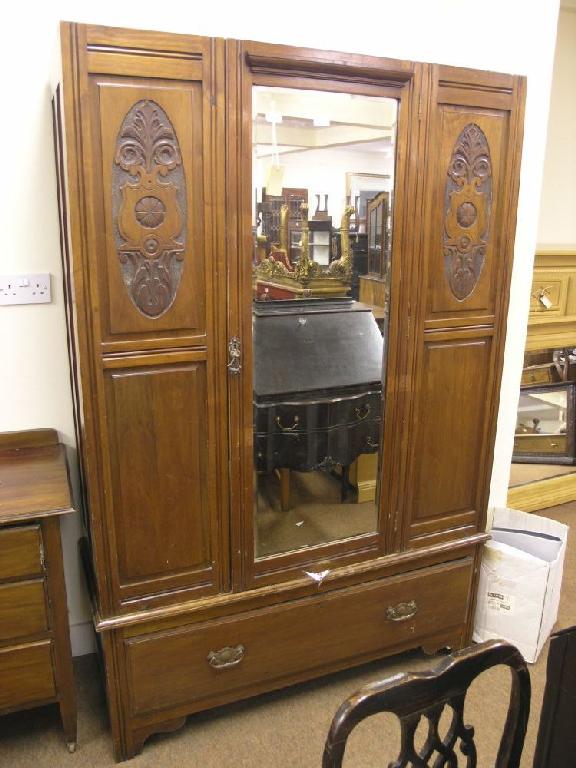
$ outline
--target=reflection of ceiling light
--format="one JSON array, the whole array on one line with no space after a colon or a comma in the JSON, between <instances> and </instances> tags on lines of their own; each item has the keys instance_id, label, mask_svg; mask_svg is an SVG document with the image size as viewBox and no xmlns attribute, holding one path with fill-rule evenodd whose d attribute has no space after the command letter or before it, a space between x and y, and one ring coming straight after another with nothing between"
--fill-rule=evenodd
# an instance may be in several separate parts
<instances>
[{"instance_id":1,"label":"reflection of ceiling light","mask_svg":"<svg viewBox=\"0 0 576 768\"><path fill-rule=\"evenodd\" d=\"M266 122L271 123L282 123L282 116L280 112L274 111L270 111L265 114L265 118Z\"/></svg>"},{"instance_id":2,"label":"reflection of ceiling light","mask_svg":"<svg viewBox=\"0 0 576 768\"><path fill-rule=\"evenodd\" d=\"M331 123L329 119L321 117L317 117L313 118L313 123L314 127L329 127Z\"/></svg>"}]
</instances>

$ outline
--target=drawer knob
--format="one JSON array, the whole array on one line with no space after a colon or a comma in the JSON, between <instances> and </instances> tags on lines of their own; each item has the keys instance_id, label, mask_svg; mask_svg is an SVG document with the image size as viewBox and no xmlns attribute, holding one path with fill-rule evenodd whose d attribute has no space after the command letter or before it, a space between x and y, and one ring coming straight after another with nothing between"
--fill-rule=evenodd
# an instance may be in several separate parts
<instances>
[{"instance_id":1,"label":"drawer knob","mask_svg":"<svg viewBox=\"0 0 576 768\"><path fill-rule=\"evenodd\" d=\"M413 617L417 613L418 607L415 600L412 600L408 602L401 602L394 606L389 606L386 611L386 618L389 620L398 622L407 620Z\"/></svg>"},{"instance_id":2,"label":"drawer knob","mask_svg":"<svg viewBox=\"0 0 576 768\"><path fill-rule=\"evenodd\" d=\"M297 414L294 418L293 424L290 426L284 426L282 423L281 417L277 416L275 420L277 425L282 432L292 432L296 430L299 424L299 417Z\"/></svg>"},{"instance_id":3,"label":"drawer knob","mask_svg":"<svg viewBox=\"0 0 576 768\"><path fill-rule=\"evenodd\" d=\"M220 669L230 668L239 664L243 660L245 650L244 645L240 644L234 647L225 647L216 651L210 651L207 657L207 661L213 668Z\"/></svg>"}]
</instances>

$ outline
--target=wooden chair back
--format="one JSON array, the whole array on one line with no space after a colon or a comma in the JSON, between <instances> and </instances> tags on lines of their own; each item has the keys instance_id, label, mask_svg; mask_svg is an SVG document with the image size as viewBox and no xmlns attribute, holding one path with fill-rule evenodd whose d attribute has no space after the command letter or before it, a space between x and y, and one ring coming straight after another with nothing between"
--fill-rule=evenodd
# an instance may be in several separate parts
<instances>
[{"instance_id":1,"label":"wooden chair back","mask_svg":"<svg viewBox=\"0 0 576 768\"><path fill-rule=\"evenodd\" d=\"M397 760L389 764L389 768L456 768L459 764L457 746L466 758L466 768L476 768L477 756L473 727L465 724L463 719L465 698L469 687L482 672L496 665L503 665L510 668L512 675L511 695L495 768L519 768L530 708L530 676L524 659L515 647L504 641L489 641L449 655L433 670L422 673L403 673L363 687L342 704L335 715L326 741L322 764L323 768L341 768L349 733L364 719L380 712L391 712L399 718L401 729L401 747ZM422 716L427 719L428 731L424 745L418 750L413 739ZM440 736L438 727L443 710L447 706L451 711L451 723L444 738Z\"/></svg>"}]
</instances>

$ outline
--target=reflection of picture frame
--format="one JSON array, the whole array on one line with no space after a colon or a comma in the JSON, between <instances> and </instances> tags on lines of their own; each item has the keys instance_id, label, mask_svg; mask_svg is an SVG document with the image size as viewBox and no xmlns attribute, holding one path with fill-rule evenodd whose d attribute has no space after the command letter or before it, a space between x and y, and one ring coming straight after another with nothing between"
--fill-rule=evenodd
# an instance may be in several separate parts
<instances>
[{"instance_id":1,"label":"reflection of picture frame","mask_svg":"<svg viewBox=\"0 0 576 768\"><path fill-rule=\"evenodd\" d=\"M379 174L346 172L346 197L350 200L350 204L356 207L357 225L358 231L365 232L366 222L366 207L368 202L376 196L379 192L386 191L390 192L391 178L390 174Z\"/></svg>"}]
</instances>

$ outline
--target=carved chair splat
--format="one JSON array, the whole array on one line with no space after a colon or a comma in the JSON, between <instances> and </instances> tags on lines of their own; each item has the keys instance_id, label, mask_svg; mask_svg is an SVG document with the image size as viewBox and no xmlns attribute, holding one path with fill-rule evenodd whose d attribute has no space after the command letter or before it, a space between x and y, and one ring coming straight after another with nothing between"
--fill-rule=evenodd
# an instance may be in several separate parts
<instances>
[{"instance_id":1,"label":"carved chair splat","mask_svg":"<svg viewBox=\"0 0 576 768\"><path fill-rule=\"evenodd\" d=\"M447 657L433 670L421 673L402 673L364 687L344 701L334 716L325 745L322 768L341 768L348 737L353 729L364 719L378 713L389 712L398 716L401 728L401 743L398 758L389 764L389 768L458 768L457 744L466 759L466 768L477 768L477 755L473 727L464 724L464 705L468 688L480 674L493 666L502 665L509 667L512 674L512 683L508 710L496 762L495 768L519 768L529 714L531 689L529 673L524 659L515 647L503 641L489 641L480 645L462 650ZM424 745L418 750L413 739L422 717L426 717L428 729ZM451 721L445 736L441 737L439 731L440 719L446 705L451 709Z\"/></svg>"}]
</instances>

